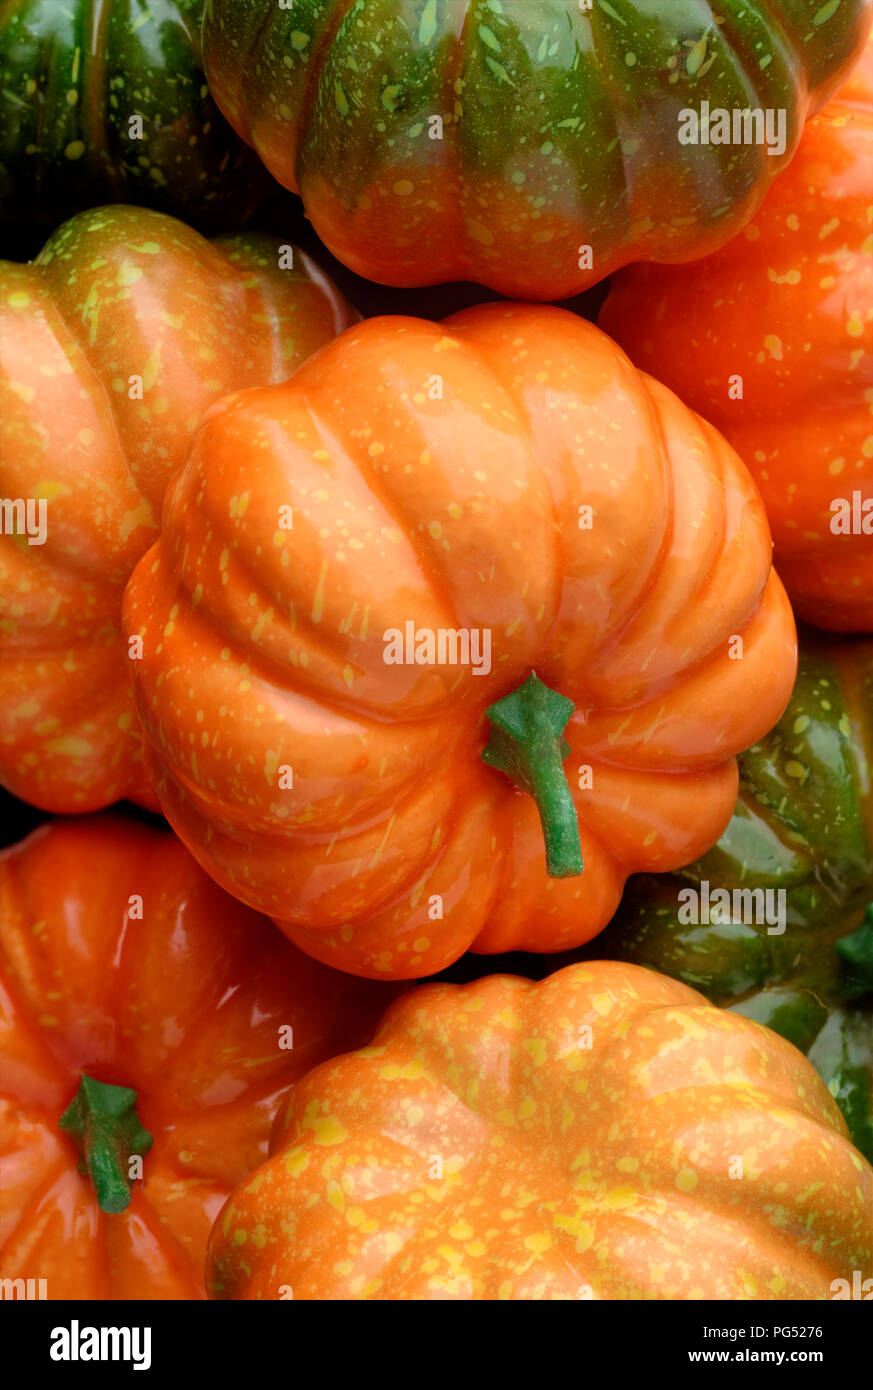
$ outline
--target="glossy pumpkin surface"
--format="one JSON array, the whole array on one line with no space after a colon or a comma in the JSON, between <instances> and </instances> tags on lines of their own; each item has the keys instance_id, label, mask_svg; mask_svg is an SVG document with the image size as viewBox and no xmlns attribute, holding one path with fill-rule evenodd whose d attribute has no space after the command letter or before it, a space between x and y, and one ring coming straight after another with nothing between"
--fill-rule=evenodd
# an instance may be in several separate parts
<instances>
[{"instance_id":1,"label":"glossy pumpkin surface","mask_svg":"<svg viewBox=\"0 0 873 1390\"><path fill-rule=\"evenodd\" d=\"M0 1043L4 1059L0 1084L0 1277L46 1279L48 1299L202 1299L203 1261L209 1228L232 1187L264 1156L279 1095L315 1063L365 1041L396 991L334 973L298 952L268 922L219 891L173 836L111 815L52 823L0 856ZM101 1211L91 1178L78 1171L77 1146L59 1125L86 1071L98 1084L135 1089L142 1167L124 1211Z\"/></svg>"},{"instance_id":2,"label":"glossy pumpkin surface","mask_svg":"<svg viewBox=\"0 0 873 1390\"><path fill-rule=\"evenodd\" d=\"M273 237L245 236L207 241L178 220L145 209L111 206L78 215L58 230L31 265L0 263L0 383L2 390L0 496L44 509L44 532L5 522L0 540L0 780L14 795L53 812L96 810L125 795L147 800L138 727L129 688L128 655L119 634L121 593L133 566L157 535L162 495L202 411L227 389L283 379L314 349L357 317L310 259ZM290 269L279 268L283 245L292 258Z\"/></svg>"},{"instance_id":3,"label":"glossy pumpkin surface","mask_svg":"<svg viewBox=\"0 0 873 1390\"><path fill-rule=\"evenodd\" d=\"M797 156L743 233L713 256L683 268L637 265L617 275L600 316L601 325L622 344L641 368L654 370L682 398L712 421L738 450L760 486L773 532L777 566L798 614L818 626L839 631L873 632L873 249L871 245L871 169L873 165L873 46L868 45L862 63L843 91L806 127Z\"/></svg>"},{"instance_id":4,"label":"glossy pumpkin surface","mask_svg":"<svg viewBox=\"0 0 873 1390\"><path fill-rule=\"evenodd\" d=\"M596 0L430 0L414 7L403 0L301 0L282 8L270 0L208 0L204 20L204 60L211 91L226 116L282 184L300 193L317 234L340 260L368 279L401 286L473 279L509 296L554 300L576 294L631 260L682 262L712 251L737 233L793 153L805 119L833 93L864 40L871 14L869 1L723 0L717 11L694 0ZM680 143L684 111L703 111L702 103L729 110L751 107L785 112L784 151L771 154L764 143Z\"/></svg>"},{"instance_id":5,"label":"glossy pumpkin surface","mask_svg":"<svg viewBox=\"0 0 873 1390\"><path fill-rule=\"evenodd\" d=\"M298 1083L277 1116L269 1161L240 1185L215 1223L207 1260L207 1286L212 1298L311 1299L827 1299L832 1279L873 1270L873 1171L847 1140L843 1120L825 1086L799 1052L767 1029L711 1006L696 992L652 972L612 961L563 969L540 983L496 975L467 986L431 985L414 991L390 1009L370 1046L319 1067Z\"/></svg>"},{"instance_id":6,"label":"glossy pumpkin surface","mask_svg":"<svg viewBox=\"0 0 873 1390\"><path fill-rule=\"evenodd\" d=\"M157 208L196 222L201 231L239 225L261 183L255 159L227 125L207 91L199 50L203 0L3 0L0 10L0 226L34 219L49 231L78 210L106 202L124 201Z\"/></svg>"},{"instance_id":7,"label":"glossy pumpkin surface","mask_svg":"<svg viewBox=\"0 0 873 1390\"><path fill-rule=\"evenodd\" d=\"M700 861L676 875L633 879L618 916L597 941L598 953L651 966L703 991L715 1003L755 1019L782 1034L809 1056L841 1107L857 1147L873 1161L873 923L864 919L873 897L873 642L853 644L810 643L802 647L798 680L786 713L771 733L740 759L741 791L734 817L718 844ZM770 922L733 894L754 889L771 890ZM709 911L679 893L708 884ZM780 930L778 892L784 893L784 930ZM718 889L731 893L730 904L712 899Z\"/></svg>"},{"instance_id":8,"label":"glossy pumpkin surface","mask_svg":"<svg viewBox=\"0 0 873 1390\"><path fill-rule=\"evenodd\" d=\"M125 633L142 639L143 658L131 664L156 794L176 831L223 886L268 914L303 948L341 968L376 976L418 977L441 969L465 951L551 950L587 940L612 917L628 872L686 864L712 844L729 820L738 787L734 756L773 724L790 696L796 657L793 619L770 563L770 539L760 501L746 472L719 436L655 381L637 373L614 344L591 325L558 308L494 305L463 312L439 325L413 319L369 319L320 351L285 385L235 394L206 415L167 498L160 541L139 563L125 594ZM495 727L524 723L529 695L558 720L527 769L535 783L548 760L553 781L544 795L505 774L514 754ZM543 838L552 794L584 865L547 870ZM395 661L394 636L408 627L432 639L459 630L470 638L470 658L426 646ZM277 517L290 504L294 529L278 529ZM476 633L489 662L472 662Z\"/></svg>"}]
</instances>

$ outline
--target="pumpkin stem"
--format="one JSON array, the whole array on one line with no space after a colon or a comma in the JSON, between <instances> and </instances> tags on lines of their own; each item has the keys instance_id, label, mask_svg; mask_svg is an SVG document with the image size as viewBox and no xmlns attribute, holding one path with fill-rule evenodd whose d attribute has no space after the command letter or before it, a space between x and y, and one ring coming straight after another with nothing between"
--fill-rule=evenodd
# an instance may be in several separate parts
<instances>
[{"instance_id":1,"label":"pumpkin stem","mask_svg":"<svg viewBox=\"0 0 873 1390\"><path fill-rule=\"evenodd\" d=\"M866 909L863 922L855 932L837 941L836 947L841 969L840 993L847 1000L858 999L873 992L873 902Z\"/></svg>"},{"instance_id":2,"label":"pumpkin stem","mask_svg":"<svg viewBox=\"0 0 873 1390\"><path fill-rule=\"evenodd\" d=\"M153 1138L142 1126L136 1111L137 1093L132 1089L99 1082L83 1073L78 1091L59 1121L59 1127L73 1137L80 1155L79 1172L91 1179L100 1209L110 1215L126 1210L131 1198L130 1157L143 1155L152 1147Z\"/></svg>"},{"instance_id":3,"label":"pumpkin stem","mask_svg":"<svg viewBox=\"0 0 873 1390\"><path fill-rule=\"evenodd\" d=\"M521 790L532 796L537 806L544 835L547 873L550 877L561 878L581 874L583 865L577 813L563 767L571 748L562 735L575 707L571 700L548 687L532 672L525 682L514 691L488 707L485 715L493 726L488 742L481 755L483 762L507 774Z\"/></svg>"}]
</instances>

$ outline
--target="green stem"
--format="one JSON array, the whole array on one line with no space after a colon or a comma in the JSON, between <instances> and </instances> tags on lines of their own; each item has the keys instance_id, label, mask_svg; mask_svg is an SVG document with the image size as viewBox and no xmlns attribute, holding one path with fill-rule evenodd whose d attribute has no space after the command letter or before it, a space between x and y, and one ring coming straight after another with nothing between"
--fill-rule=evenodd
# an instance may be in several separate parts
<instances>
[{"instance_id":1,"label":"green stem","mask_svg":"<svg viewBox=\"0 0 873 1390\"><path fill-rule=\"evenodd\" d=\"M847 1000L859 999L873 992L873 902L867 908L862 923L855 932L837 941L836 948L840 963L840 993Z\"/></svg>"},{"instance_id":2,"label":"green stem","mask_svg":"<svg viewBox=\"0 0 873 1390\"><path fill-rule=\"evenodd\" d=\"M152 1147L153 1138L142 1126L136 1111L137 1093L132 1089L99 1082L83 1073L78 1091L59 1121L59 1127L73 1137L80 1155L79 1172L91 1179L100 1209L110 1215L125 1211L130 1201L132 1180L129 1175L130 1157L143 1155Z\"/></svg>"},{"instance_id":3,"label":"green stem","mask_svg":"<svg viewBox=\"0 0 873 1390\"><path fill-rule=\"evenodd\" d=\"M521 686L489 707L485 713L493 727L488 742L481 755L483 762L507 774L521 790L532 796L537 806L544 835L547 873L550 877L561 878L581 874L583 866L577 813L563 767L571 748L562 735L575 710L571 700L546 686L533 672Z\"/></svg>"}]
</instances>

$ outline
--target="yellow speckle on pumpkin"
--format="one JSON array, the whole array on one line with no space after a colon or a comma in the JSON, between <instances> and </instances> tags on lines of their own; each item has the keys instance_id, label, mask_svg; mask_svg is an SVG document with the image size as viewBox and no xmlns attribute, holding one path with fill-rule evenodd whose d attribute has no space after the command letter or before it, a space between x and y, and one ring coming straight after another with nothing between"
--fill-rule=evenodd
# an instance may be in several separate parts
<instances>
[{"instance_id":1,"label":"yellow speckle on pumpkin","mask_svg":"<svg viewBox=\"0 0 873 1390\"><path fill-rule=\"evenodd\" d=\"M342 1143L348 1138L348 1132L340 1121L333 1115L314 1117L309 1123L314 1133L316 1144L320 1146L330 1146Z\"/></svg>"},{"instance_id":2,"label":"yellow speckle on pumpkin","mask_svg":"<svg viewBox=\"0 0 873 1390\"><path fill-rule=\"evenodd\" d=\"M462 1241L467 1241L472 1239L475 1233L474 1228L465 1220L461 1220L454 1223L449 1229L450 1236L454 1239Z\"/></svg>"},{"instance_id":3,"label":"yellow speckle on pumpkin","mask_svg":"<svg viewBox=\"0 0 873 1390\"><path fill-rule=\"evenodd\" d=\"M468 218L465 222L467 233L470 238L482 245L493 246L495 239L493 232L481 222L476 219Z\"/></svg>"},{"instance_id":4,"label":"yellow speckle on pumpkin","mask_svg":"<svg viewBox=\"0 0 873 1390\"><path fill-rule=\"evenodd\" d=\"M380 1076L386 1080L418 1080L425 1074L424 1066L421 1058L416 1057L404 1066L392 1063L380 1068Z\"/></svg>"},{"instance_id":5,"label":"yellow speckle on pumpkin","mask_svg":"<svg viewBox=\"0 0 873 1390\"><path fill-rule=\"evenodd\" d=\"M129 286L138 282L142 277L142 271L140 267L130 262L123 262L119 268L116 278L116 284L122 287Z\"/></svg>"},{"instance_id":6,"label":"yellow speckle on pumpkin","mask_svg":"<svg viewBox=\"0 0 873 1390\"><path fill-rule=\"evenodd\" d=\"M46 751L68 757L88 757L94 754L94 747L88 740L72 735L68 735L51 741L46 746Z\"/></svg>"}]
</instances>

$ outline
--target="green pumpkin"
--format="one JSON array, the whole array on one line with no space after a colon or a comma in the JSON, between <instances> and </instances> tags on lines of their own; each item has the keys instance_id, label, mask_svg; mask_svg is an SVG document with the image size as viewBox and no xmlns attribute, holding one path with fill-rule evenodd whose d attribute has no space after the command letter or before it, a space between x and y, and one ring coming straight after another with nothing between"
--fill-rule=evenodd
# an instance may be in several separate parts
<instances>
[{"instance_id":1,"label":"green pumpkin","mask_svg":"<svg viewBox=\"0 0 873 1390\"><path fill-rule=\"evenodd\" d=\"M698 0L345 0L297 0L282 9L274 0L206 0L203 53L210 89L230 122L254 146L278 181L302 195L307 214L324 243L346 264L368 279L403 286L472 279L508 295L553 300L577 294L630 260L685 261L714 251L750 219L770 183L792 156L805 121L836 89L861 47L870 21L866 0L723 0L715 8ZM714 144L700 125L703 102L732 113L748 107L785 115L784 146L759 142ZM685 111L697 114L697 144L679 138L695 133Z\"/></svg>"},{"instance_id":2,"label":"green pumpkin","mask_svg":"<svg viewBox=\"0 0 873 1390\"><path fill-rule=\"evenodd\" d=\"M2 0L0 7L0 193L3 223L32 218L44 233L81 208L122 200L170 212L208 231L237 222L250 207L252 191L261 182L256 160L228 127L208 93L202 69L199 36L203 0Z\"/></svg>"},{"instance_id":3,"label":"green pumpkin","mask_svg":"<svg viewBox=\"0 0 873 1390\"><path fill-rule=\"evenodd\" d=\"M634 961L680 979L717 1003L769 1026L806 1053L837 1098L858 1149L873 1158L873 641L827 642L814 638L802 647L798 678L788 710L770 735L741 758L741 792L732 821L718 843L703 859L677 874L633 878L614 922L586 949L586 956ZM767 889L784 892L785 930L779 933L778 898L771 899L771 921L750 922L752 902L733 898L734 890ZM701 914L703 883L708 883L710 922L688 920ZM725 921L712 921L721 914L716 890L732 894Z\"/></svg>"}]
</instances>

